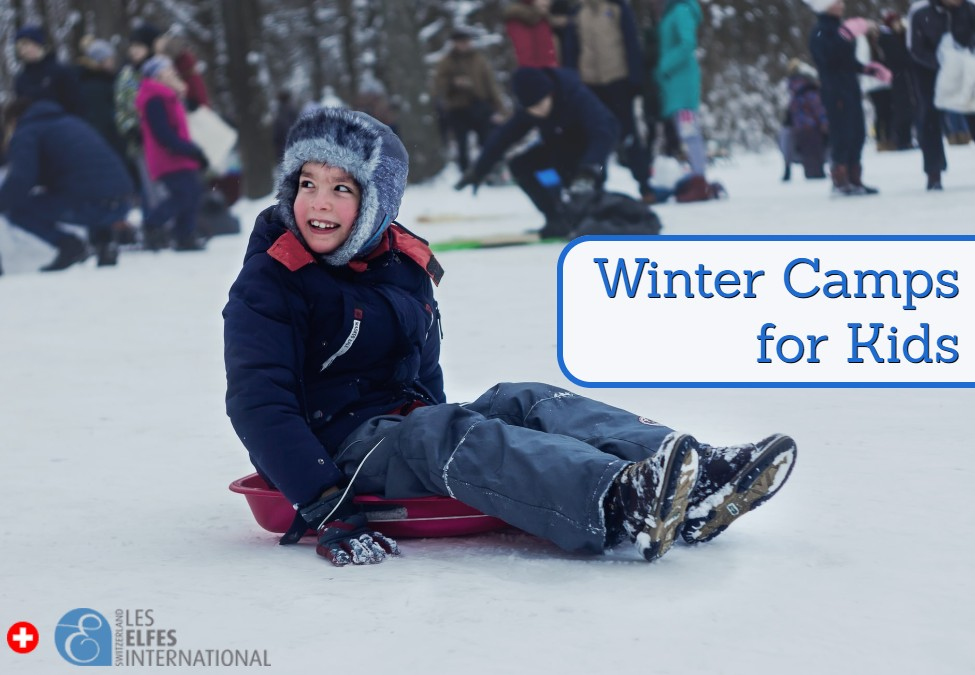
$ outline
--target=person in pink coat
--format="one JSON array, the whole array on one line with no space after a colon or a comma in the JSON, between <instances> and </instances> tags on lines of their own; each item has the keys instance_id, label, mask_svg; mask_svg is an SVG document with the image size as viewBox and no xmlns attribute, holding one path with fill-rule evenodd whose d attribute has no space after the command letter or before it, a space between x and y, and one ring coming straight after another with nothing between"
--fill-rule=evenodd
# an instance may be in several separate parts
<instances>
[{"instance_id":1,"label":"person in pink coat","mask_svg":"<svg viewBox=\"0 0 975 675\"><path fill-rule=\"evenodd\" d=\"M170 237L164 228L169 219L175 219L172 235L175 240L174 249L178 251L202 250L203 244L197 236L196 214L202 191L199 172L207 167L208 162L201 148L190 139L185 109L181 97L186 88L176 71L170 58L159 54L146 61L142 68L143 78L136 97L136 108L139 114L147 168L151 178L164 184L168 193L168 197L147 213L143 226L146 247L155 250L168 247Z\"/></svg>"}]
</instances>

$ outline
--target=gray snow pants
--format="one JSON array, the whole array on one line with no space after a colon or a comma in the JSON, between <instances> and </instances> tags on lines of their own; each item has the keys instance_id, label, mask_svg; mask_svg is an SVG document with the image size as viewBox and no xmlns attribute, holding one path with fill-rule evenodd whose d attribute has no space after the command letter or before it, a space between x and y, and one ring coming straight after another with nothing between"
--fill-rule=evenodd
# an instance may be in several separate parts
<instances>
[{"instance_id":1,"label":"gray snow pants","mask_svg":"<svg viewBox=\"0 0 975 675\"><path fill-rule=\"evenodd\" d=\"M648 419L549 385L534 383L505 383L497 385L469 404L440 404L416 409L407 416L376 416L359 427L344 441L333 459L350 479L362 463L353 488L360 494L379 494L391 499L440 495L449 496L570 551L602 552L605 547L606 529L602 504L612 481L629 463L640 461L658 451L665 437L673 431Z\"/></svg>"}]
</instances>

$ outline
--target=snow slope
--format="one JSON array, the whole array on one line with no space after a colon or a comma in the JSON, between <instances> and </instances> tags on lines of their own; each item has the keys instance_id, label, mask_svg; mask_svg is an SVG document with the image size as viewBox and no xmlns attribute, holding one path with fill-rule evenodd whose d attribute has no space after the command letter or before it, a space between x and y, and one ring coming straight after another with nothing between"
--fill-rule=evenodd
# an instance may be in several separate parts
<instances>
[{"instance_id":1,"label":"snow slope","mask_svg":"<svg viewBox=\"0 0 975 675\"><path fill-rule=\"evenodd\" d=\"M0 514L0 626L31 620L40 630L40 647L25 656L0 647L0 673L59 673L71 668L54 647L55 625L72 608L92 607L114 622L115 610L151 609L155 628L173 630L180 649L264 650L275 673L378 670L402 673L851 673L972 673L975 669L972 563L974 452L970 434L973 390L912 389L614 389L582 391L719 444L755 440L775 430L793 434L801 448L796 470L781 495L709 545L676 548L658 563L648 566L626 547L601 558L570 555L515 531L450 540L402 540L403 557L371 568L331 568L307 544L283 548L255 524L243 499L227 490L228 483L251 469L224 413L221 309L240 263L247 236L217 238L204 254L129 253L116 269L96 269L93 262L53 275L32 273L52 255L49 249L0 224L0 251L7 274L0 279ZM778 156L747 156L712 170L732 196L725 202L658 207L666 233L972 233L975 151L951 147L944 194L925 194L918 152L866 156L866 178L883 190L874 198L831 199L824 182L781 183ZM568 386L555 360L555 270L561 246L541 246L439 254L447 273L437 294L444 314L444 365L449 398L468 401L499 380L542 380ZM409 188L400 221L434 242L473 232L518 232L541 223L516 187L484 188L476 198L451 191L449 174L433 184ZM611 185L632 192L632 180L614 167ZM265 204L237 206L246 222Z\"/></svg>"}]
</instances>

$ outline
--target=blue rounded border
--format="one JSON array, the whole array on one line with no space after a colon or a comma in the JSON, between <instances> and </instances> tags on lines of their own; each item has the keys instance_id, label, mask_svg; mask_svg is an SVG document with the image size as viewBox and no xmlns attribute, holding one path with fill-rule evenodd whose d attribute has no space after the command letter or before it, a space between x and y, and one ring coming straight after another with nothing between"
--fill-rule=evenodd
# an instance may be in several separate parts
<instances>
[{"instance_id":1,"label":"blue rounded border","mask_svg":"<svg viewBox=\"0 0 975 675\"><path fill-rule=\"evenodd\" d=\"M589 388L774 388L778 389L795 388L848 388L852 389L881 388L958 389L975 387L975 382L772 382L626 382L592 381L583 380L573 375L565 364L563 352L563 305L564 261L569 252L579 244L595 241L621 242L626 241L733 241L737 242L758 241L782 241L795 242L818 241L931 241L940 242L975 241L975 235L741 235L661 235L622 236L618 235L588 235L573 240L566 245L559 257L557 269L557 357L559 368L567 379L578 386Z\"/></svg>"}]
</instances>

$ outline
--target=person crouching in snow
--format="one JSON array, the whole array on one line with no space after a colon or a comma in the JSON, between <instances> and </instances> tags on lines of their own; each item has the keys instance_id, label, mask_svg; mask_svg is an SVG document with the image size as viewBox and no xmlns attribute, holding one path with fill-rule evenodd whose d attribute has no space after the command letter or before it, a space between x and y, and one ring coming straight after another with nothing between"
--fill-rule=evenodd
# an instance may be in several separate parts
<instances>
[{"instance_id":1,"label":"person crouching in snow","mask_svg":"<svg viewBox=\"0 0 975 675\"><path fill-rule=\"evenodd\" d=\"M891 79L889 69L878 63L861 64L856 57L856 37L865 34L873 24L863 18L853 18L841 23L845 8L843 0L804 0L818 15L810 40L810 49L820 77L822 102L826 109L828 120L832 163L831 172L834 193L846 196L876 194L878 190L863 184L861 158L866 136L861 90L858 78L861 74L870 75L888 83Z\"/></svg>"},{"instance_id":2,"label":"person crouching in snow","mask_svg":"<svg viewBox=\"0 0 975 675\"><path fill-rule=\"evenodd\" d=\"M781 488L795 464L796 444L784 434L732 448L714 448L656 422L543 383L499 383L470 404L447 403L440 362L440 313L432 290L444 272L425 242L394 221L406 187L409 156L397 136L387 127L361 112L326 108L301 117L290 132L278 179L277 204L258 215L241 270L224 309L227 412L257 471L295 506L299 517L281 543L294 543L309 526L317 530L317 553L338 565L376 563L400 552L395 541L372 531L352 500L355 493L398 498L446 495L570 551L598 553L629 539L648 562L663 556L679 536L691 544L713 539L739 517L769 499Z\"/></svg>"},{"instance_id":3,"label":"person crouching in snow","mask_svg":"<svg viewBox=\"0 0 975 675\"><path fill-rule=\"evenodd\" d=\"M538 129L542 140L509 160L508 165L516 182L547 220L540 232L542 238L567 238L575 220L562 201L562 186L567 186L572 195L583 196L601 188L605 180L605 166L608 157L615 147L619 134L619 125L612 113L582 82L574 71L564 68L541 68L521 67L512 74L512 90L518 106L513 116L489 136L478 158L454 187L459 191L471 185L474 193L506 151L534 129Z\"/></svg>"},{"instance_id":4,"label":"person crouching in snow","mask_svg":"<svg viewBox=\"0 0 975 675\"><path fill-rule=\"evenodd\" d=\"M135 188L122 160L95 129L78 117L66 113L59 103L52 100L20 98L9 103L4 112L4 149L9 168L0 190L0 213L6 214L11 223L31 233L57 249L56 257L40 271L60 271L87 259L90 250L87 242L58 228L60 224L82 225L88 229L88 238L96 249L98 267L117 264L118 252L115 230L124 224Z\"/></svg>"},{"instance_id":5,"label":"person crouching in snow","mask_svg":"<svg viewBox=\"0 0 975 675\"><path fill-rule=\"evenodd\" d=\"M163 229L167 221L175 217L175 251L195 251L204 249L204 243L198 238L196 216L202 190L199 172L207 168L208 162L201 148L190 140L185 109L180 97L186 88L168 56L157 55L147 60L142 67L142 78L135 102L139 115L146 163L151 179L163 182L169 195L146 214L143 227L146 248L157 250L168 246L169 237Z\"/></svg>"}]
</instances>

